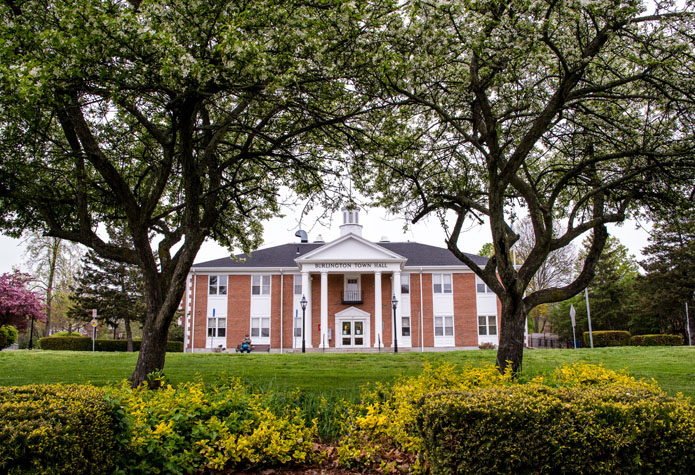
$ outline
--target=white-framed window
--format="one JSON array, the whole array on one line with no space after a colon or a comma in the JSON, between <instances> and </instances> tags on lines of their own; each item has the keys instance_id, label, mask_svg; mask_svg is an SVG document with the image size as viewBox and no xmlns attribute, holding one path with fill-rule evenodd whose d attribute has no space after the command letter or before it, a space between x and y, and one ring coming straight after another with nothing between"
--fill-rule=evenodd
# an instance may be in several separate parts
<instances>
[{"instance_id":1,"label":"white-framed window","mask_svg":"<svg viewBox=\"0 0 695 475\"><path fill-rule=\"evenodd\" d=\"M222 318L214 317L208 317L207 337L226 337L226 317L220 317Z\"/></svg>"},{"instance_id":2,"label":"white-framed window","mask_svg":"<svg viewBox=\"0 0 695 475\"><path fill-rule=\"evenodd\" d=\"M453 336L454 332L453 316L434 316L435 324L435 336Z\"/></svg>"},{"instance_id":3,"label":"white-framed window","mask_svg":"<svg viewBox=\"0 0 695 475\"><path fill-rule=\"evenodd\" d=\"M270 295L270 289L271 275L252 275L252 295Z\"/></svg>"},{"instance_id":4,"label":"white-framed window","mask_svg":"<svg viewBox=\"0 0 695 475\"><path fill-rule=\"evenodd\" d=\"M493 291L481 280L477 279L476 287L477 293L493 293Z\"/></svg>"},{"instance_id":5,"label":"white-framed window","mask_svg":"<svg viewBox=\"0 0 695 475\"><path fill-rule=\"evenodd\" d=\"M269 337L270 333L270 317L251 317L251 329L250 334L251 338L265 338Z\"/></svg>"},{"instance_id":6,"label":"white-framed window","mask_svg":"<svg viewBox=\"0 0 695 475\"><path fill-rule=\"evenodd\" d=\"M410 292L410 275L408 274L402 274L401 277L401 293L404 294L409 294Z\"/></svg>"},{"instance_id":7,"label":"white-framed window","mask_svg":"<svg viewBox=\"0 0 695 475\"><path fill-rule=\"evenodd\" d=\"M358 275L344 275L344 295L343 300L349 302L357 302L361 301L361 277Z\"/></svg>"},{"instance_id":8,"label":"white-framed window","mask_svg":"<svg viewBox=\"0 0 695 475\"><path fill-rule=\"evenodd\" d=\"M478 332L480 336L485 336L489 335L493 336L497 335L497 323L495 315L487 315L483 316L478 316Z\"/></svg>"},{"instance_id":9,"label":"white-framed window","mask_svg":"<svg viewBox=\"0 0 695 475\"><path fill-rule=\"evenodd\" d=\"M219 276L215 276L211 275L209 278L209 295L227 295L227 286L228 280L226 275Z\"/></svg>"},{"instance_id":10,"label":"white-framed window","mask_svg":"<svg viewBox=\"0 0 695 475\"><path fill-rule=\"evenodd\" d=\"M293 294L296 295L302 295L302 276L300 275L294 275L293 280Z\"/></svg>"},{"instance_id":11,"label":"white-framed window","mask_svg":"<svg viewBox=\"0 0 695 475\"><path fill-rule=\"evenodd\" d=\"M439 294L445 294L452 293L452 274L433 274L433 292Z\"/></svg>"},{"instance_id":12,"label":"white-framed window","mask_svg":"<svg viewBox=\"0 0 695 475\"><path fill-rule=\"evenodd\" d=\"M402 319L402 330L401 332L403 337L409 337L411 334L410 322L411 320L409 316L403 316Z\"/></svg>"},{"instance_id":13,"label":"white-framed window","mask_svg":"<svg viewBox=\"0 0 695 475\"><path fill-rule=\"evenodd\" d=\"M301 337L302 335L302 321L301 317L296 317L298 318L294 318L294 337Z\"/></svg>"}]
</instances>

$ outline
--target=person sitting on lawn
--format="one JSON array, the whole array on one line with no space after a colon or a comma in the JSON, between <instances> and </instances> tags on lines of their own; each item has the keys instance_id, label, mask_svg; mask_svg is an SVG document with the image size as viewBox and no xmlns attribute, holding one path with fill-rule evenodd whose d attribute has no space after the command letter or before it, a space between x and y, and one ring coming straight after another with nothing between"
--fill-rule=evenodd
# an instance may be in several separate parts
<instances>
[{"instance_id":1,"label":"person sitting on lawn","mask_svg":"<svg viewBox=\"0 0 695 475\"><path fill-rule=\"evenodd\" d=\"M246 334L244 339L243 339L241 344L240 351L242 352L246 351L248 353L252 352L251 351L251 340L248 334Z\"/></svg>"}]
</instances>

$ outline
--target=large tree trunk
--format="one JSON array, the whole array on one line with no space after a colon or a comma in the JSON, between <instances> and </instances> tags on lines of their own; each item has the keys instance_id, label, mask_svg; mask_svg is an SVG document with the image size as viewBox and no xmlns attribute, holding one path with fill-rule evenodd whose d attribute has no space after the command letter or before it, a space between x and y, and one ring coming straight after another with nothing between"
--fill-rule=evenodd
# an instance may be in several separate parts
<instances>
[{"instance_id":1,"label":"large tree trunk","mask_svg":"<svg viewBox=\"0 0 695 475\"><path fill-rule=\"evenodd\" d=\"M130 381L133 386L139 386L146 383L150 389L156 389L161 385L161 381L155 379L157 373L161 372L164 367L166 353L167 331L162 332L157 326L155 319L147 319L143 328L143 332L141 345L135 370L131 376Z\"/></svg>"},{"instance_id":2,"label":"large tree trunk","mask_svg":"<svg viewBox=\"0 0 695 475\"><path fill-rule=\"evenodd\" d=\"M505 296L502 300L501 322L499 348L498 348L496 364L502 373L510 366L513 374L518 373L522 368L522 364L524 344L525 325L527 314L521 297L515 298L511 296Z\"/></svg>"}]
</instances>

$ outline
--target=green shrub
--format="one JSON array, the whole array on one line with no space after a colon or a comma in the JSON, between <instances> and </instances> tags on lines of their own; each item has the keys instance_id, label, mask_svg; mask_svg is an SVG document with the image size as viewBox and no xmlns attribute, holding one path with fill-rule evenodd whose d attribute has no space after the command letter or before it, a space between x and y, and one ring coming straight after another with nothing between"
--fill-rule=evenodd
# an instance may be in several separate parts
<instances>
[{"instance_id":1,"label":"green shrub","mask_svg":"<svg viewBox=\"0 0 695 475\"><path fill-rule=\"evenodd\" d=\"M0 349L2 349L9 345L6 345L6 338L5 334L0 332Z\"/></svg>"},{"instance_id":2,"label":"green shrub","mask_svg":"<svg viewBox=\"0 0 695 475\"><path fill-rule=\"evenodd\" d=\"M593 343L594 347L626 346L630 345L630 332L624 331L608 330L610 331L593 331ZM590 345L590 338L588 332L584 332L583 337L584 345L589 348Z\"/></svg>"},{"instance_id":3,"label":"green shrub","mask_svg":"<svg viewBox=\"0 0 695 475\"><path fill-rule=\"evenodd\" d=\"M553 388L536 384L503 387L490 387L467 391L446 391L429 395L421 400L422 407L415 422L423 439L425 457L433 473L658 473L689 473L695 465L695 409L687 400L670 398L659 390L619 385L607 385Z\"/></svg>"},{"instance_id":4,"label":"green shrub","mask_svg":"<svg viewBox=\"0 0 695 475\"><path fill-rule=\"evenodd\" d=\"M92 339L88 337L82 337L52 336L50 337L45 337L40 339L41 348L45 350L57 350L80 351L92 351Z\"/></svg>"},{"instance_id":5,"label":"green shrub","mask_svg":"<svg viewBox=\"0 0 695 475\"><path fill-rule=\"evenodd\" d=\"M18 330L14 326L10 325L4 325L0 327L0 334L4 335L5 339L5 345L0 345L0 348L14 344L18 339Z\"/></svg>"},{"instance_id":6,"label":"green shrub","mask_svg":"<svg viewBox=\"0 0 695 475\"><path fill-rule=\"evenodd\" d=\"M599 366L580 363L558 367L552 375L534 378L528 383L523 383L512 377L511 373L500 374L495 366L475 367L468 366L458 370L452 363L433 366L426 364L423 372L419 376L401 378L393 384L379 384L363 389L359 403L348 405L342 425L342 436L337 449L338 462L344 467L363 467L383 471L385 463L395 469L397 465L409 465L408 469L413 472L424 470L423 463L428 461L425 440L429 437L437 437L421 426L419 431L417 420L422 417L422 404L432 396L447 391L469 394L492 388L498 389L499 393L486 393L491 405L504 406L507 394L512 395L527 384L540 393L545 394L563 388L569 393L586 391L591 388L619 387L628 392L652 393L663 395L655 381L639 381L624 372L611 371ZM481 424L470 435L486 441L488 427ZM523 444L514 448L516 458L526 453ZM539 469L521 473L550 473ZM496 431L495 424L489 426L491 433ZM496 471L492 468L487 468L487 473ZM515 441L513 433L508 440ZM500 401L492 400L499 397ZM573 473L569 470L563 473Z\"/></svg>"},{"instance_id":7,"label":"green shrub","mask_svg":"<svg viewBox=\"0 0 695 475\"><path fill-rule=\"evenodd\" d=\"M112 473L116 467L121 448L117 441L121 425L115 411L104 399L105 394L102 389L85 385L30 385L18 387L0 387L0 472L11 474L89 474Z\"/></svg>"},{"instance_id":8,"label":"green shrub","mask_svg":"<svg viewBox=\"0 0 695 475\"><path fill-rule=\"evenodd\" d=\"M62 331L60 332L56 332L49 336L52 337L73 337L77 338L80 337L84 337L84 335L74 331L69 334L69 332L67 331Z\"/></svg>"},{"instance_id":9,"label":"green shrub","mask_svg":"<svg viewBox=\"0 0 695 475\"><path fill-rule=\"evenodd\" d=\"M316 455L312 443L318 435L315 422L307 423L298 405L300 393L285 394L287 404L272 404L272 394L255 392L235 378L212 385L200 383L184 383L175 388L168 385L157 391L148 390L143 386L134 390L127 386L111 390L114 404L123 408L127 416L129 435L127 451L128 463L122 467L126 473L216 473L220 470L269 467L311 462Z\"/></svg>"},{"instance_id":10,"label":"green shrub","mask_svg":"<svg viewBox=\"0 0 695 475\"><path fill-rule=\"evenodd\" d=\"M41 349L52 350L92 351L92 339L88 337L76 337L53 336L40 339ZM96 339L94 346L96 351L113 352L123 352L127 351L127 340ZM170 342L167 342L167 352L183 352L183 342ZM139 351L141 342L140 340L133 340L133 347L134 351Z\"/></svg>"},{"instance_id":11,"label":"green shrub","mask_svg":"<svg viewBox=\"0 0 695 475\"><path fill-rule=\"evenodd\" d=\"M631 337L630 344L634 346L679 346L683 344L683 338L681 335L659 334L654 334L650 335L636 335Z\"/></svg>"}]
</instances>

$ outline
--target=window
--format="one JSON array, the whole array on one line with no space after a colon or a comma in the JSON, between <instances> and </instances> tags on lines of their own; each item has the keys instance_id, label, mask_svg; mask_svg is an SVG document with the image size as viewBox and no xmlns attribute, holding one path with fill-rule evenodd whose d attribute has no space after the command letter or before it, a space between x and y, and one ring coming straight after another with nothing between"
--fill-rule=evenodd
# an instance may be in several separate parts
<instances>
[{"instance_id":1,"label":"window","mask_svg":"<svg viewBox=\"0 0 695 475\"><path fill-rule=\"evenodd\" d=\"M476 279L477 284L476 282L477 293L493 293L493 292L482 280L478 279Z\"/></svg>"},{"instance_id":2,"label":"window","mask_svg":"<svg viewBox=\"0 0 695 475\"><path fill-rule=\"evenodd\" d=\"M267 338L269 335L270 317L252 317L251 320L251 331L250 335L252 338L255 337Z\"/></svg>"},{"instance_id":3,"label":"window","mask_svg":"<svg viewBox=\"0 0 695 475\"><path fill-rule=\"evenodd\" d=\"M451 274L433 274L433 289L434 293L452 293L452 278Z\"/></svg>"},{"instance_id":4,"label":"window","mask_svg":"<svg viewBox=\"0 0 695 475\"><path fill-rule=\"evenodd\" d=\"M402 274L401 277L401 293L404 294L409 294L410 288L410 275L408 274Z\"/></svg>"},{"instance_id":5,"label":"window","mask_svg":"<svg viewBox=\"0 0 695 475\"><path fill-rule=\"evenodd\" d=\"M293 286L294 290L293 291L294 295L302 295L302 276L300 275L294 275L294 279Z\"/></svg>"},{"instance_id":6,"label":"window","mask_svg":"<svg viewBox=\"0 0 695 475\"><path fill-rule=\"evenodd\" d=\"M227 295L227 275L223 276L209 276L209 295Z\"/></svg>"},{"instance_id":7,"label":"window","mask_svg":"<svg viewBox=\"0 0 695 475\"><path fill-rule=\"evenodd\" d=\"M453 336L453 316L435 316L435 336Z\"/></svg>"},{"instance_id":8,"label":"window","mask_svg":"<svg viewBox=\"0 0 695 475\"><path fill-rule=\"evenodd\" d=\"M226 337L226 318L220 318L212 317L208 319L208 337Z\"/></svg>"},{"instance_id":9,"label":"window","mask_svg":"<svg viewBox=\"0 0 695 475\"><path fill-rule=\"evenodd\" d=\"M270 295L270 275L252 275L252 295Z\"/></svg>"},{"instance_id":10,"label":"window","mask_svg":"<svg viewBox=\"0 0 695 475\"><path fill-rule=\"evenodd\" d=\"M302 335L302 318L297 316L294 320L294 337L301 337Z\"/></svg>"},{"instance_id":11,"label":"window","mask_svg":"<svg viewBox=\"0 0 695 475\"><path fill-rule=\"evenodd\" d=\"M402 336L410 336L410 317L402 317Z\"/></svg>"},{"instance_id":12,"label":"window","mask_svg":"<svg viewBox=\"0 0 695 475\"><path fill-rule=\"evenodd\" d=\"M478 325L479 335L483 336L490 335L492 336L497 335L497 329L496 316L492 315L487 316L478 316Z\"/></svg>"}]
</instances>

